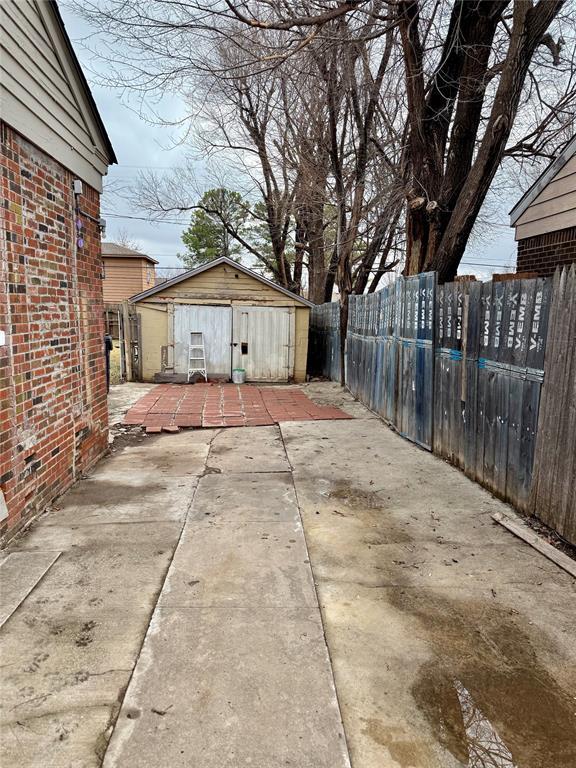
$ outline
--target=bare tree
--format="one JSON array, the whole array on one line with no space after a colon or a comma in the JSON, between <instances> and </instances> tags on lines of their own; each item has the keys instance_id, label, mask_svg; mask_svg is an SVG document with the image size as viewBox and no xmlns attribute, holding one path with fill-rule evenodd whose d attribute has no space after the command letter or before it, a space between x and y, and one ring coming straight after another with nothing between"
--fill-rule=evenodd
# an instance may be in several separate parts
<instances>
[{"instance_id":1,"label":"bare tree","mask_svg":"<svg viewBox=\"0 0 576 768\"><path fill-rule=\"evenodd\" d=\"M455 1L445 19L438 19L439 36L428 31L433 18L422 19L422 4L416 0L402 0L397 6L403 53L408 113L403 169L407 201L407 239L406 273L413 274L425 270L437 270L441 281L452 279L455 275L473 227L494 176L503 160L519 109L528 72L538 47L550 43L548 30L566 0L547 0L534 4L528 0L481 2ZM426 61L443 40L441 51L431 66ZM521 140L520 144L526 149L527 143Z\"/></svg>"},{"instance_id":2,"label":"bare tree","mask_svg":"<svg viewBox=\"0 0 576 768\"><path fill-rule=\"evenodd\" d=\"M130 234L126 228L120 228L117 232L116 236L112 240L111 242L126 248L137 251L141 251L141 244L134 238Z\"/></svg>"},{"instance_id":3,"label":"bare tree","mask_svg":"<svg viewBox=\"0 0 576 768\"><path fill-rule=\"evenodd\" d=\"M274 245L272 263L276 280L299 290L303 268L308 270L311 293L329 295L336 278L344 304L350 291L368 290L397 257L399 242L405 241L405 273L436 270L443 281L454 277L495 175L514 162L523 164L554 155L572 126L576 92L574 57L575 0L361 0L327 3L316 0L247 0L240 4L225 0L157 0L144 4L131 0L82 0L78 11L104 31L111 42L104 55L112 60L107 81L143 95L168 89L190 96L192 122L216 125L211 148L239 151L244 171L265 204L266 219ZM286 246L293 239L295 259L286 259Z\"/></svg>"}]
</instances>

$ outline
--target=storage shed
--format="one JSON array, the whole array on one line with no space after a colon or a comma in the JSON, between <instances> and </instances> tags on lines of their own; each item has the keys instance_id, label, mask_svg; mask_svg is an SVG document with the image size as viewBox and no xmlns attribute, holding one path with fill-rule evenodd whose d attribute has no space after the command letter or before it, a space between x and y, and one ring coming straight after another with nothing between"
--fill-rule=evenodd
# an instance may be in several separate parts
<instances>
[{"instance_id":1,"label":"storage shed","mask_svg":"<svg viewBox=\"0 0 576 768\"><path fill-rule=\"evenodd\" d=\"M222 257L131 297L130 301L137 318L141 378L145 381L187 381L189 366L190 344L197 343L199 332L203 335L207 370L209 378L230 379L233 368L245 368L247 381L262 382L300 382L305 380L310 302L226 257Z\"/></svg>"}]
</instances>

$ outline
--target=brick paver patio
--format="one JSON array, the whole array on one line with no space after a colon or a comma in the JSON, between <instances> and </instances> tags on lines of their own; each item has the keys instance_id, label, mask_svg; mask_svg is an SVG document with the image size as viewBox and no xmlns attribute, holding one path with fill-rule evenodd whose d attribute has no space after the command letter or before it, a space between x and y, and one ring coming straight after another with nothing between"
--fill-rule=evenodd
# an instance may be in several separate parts
<instances>
[{"instance_id":1,"label":"brick paver patio","mask_svg":"<svg viewBox=\"0 0 576 768\"><path fill-rule=\"evenodd\" d=\"M334 407L320 406L308 398L303 391L296 387L262 387L246 385L198 383L189 385L160 384L145 395L132 406L124 418L124 425L142 425L148 432L177 431L183 427L205 427L264 426L286 421L298 421L348 419L353 417Z\"/></svg>"}]
</instances>

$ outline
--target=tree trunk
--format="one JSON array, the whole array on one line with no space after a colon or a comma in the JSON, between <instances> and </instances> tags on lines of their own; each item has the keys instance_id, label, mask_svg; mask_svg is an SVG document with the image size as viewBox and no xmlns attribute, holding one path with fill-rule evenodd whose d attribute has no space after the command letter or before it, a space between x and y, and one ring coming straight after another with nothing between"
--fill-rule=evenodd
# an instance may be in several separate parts
<instances>
[{"instance_id":1,"label":"tree trunk","mask_svg":"<svg viewBox=\"0 0 576 768\"><path fill-rule=\"evenodd\" d=\"M404 23L403 39L407 74L414 74L414 84L408 76L407 90L415 116L411 116L409 139L404 161L406 165L405 182L409 184L407 216L407 254L405 274L410 275L423 271L437 271L441 282L454 279L478 214L494 177L499 167L515 120L522 91L533 54L554 17L558 14L565 0L541 0L535 6L527 0L515 0L509 46L491 111L475 159L472 153L481 117L489 52L499 17L509 2L480 3L467 22L465 39L467 58L463 61L457 108L445 168L435 166L433 154L436 148L421 143L425 133L416 116L422 113L426 124L434 120L434 114L428 114L429 102L422 109L422 92L417 65L419 61L417 29ZM412 0L404 4L413 24L417 16L417 3ZM444 110L451 110L453 105L447 102Z\"/></svg>"},{"instance_id":2,"label":"tree trunk","mask_svg":"<svg viewBox=\"0 0 576 768\"><path fill-rule=\"evenodd\" d=\"M407 256L404 271L404 275L414 275L423 271L424 264L428 247L429 223L424 204L424 202L418 202L418 207L408 204L406 212Z\"/></svg>"},{"instance_id":3,"label":"tree trunk","mask_svg":"<svg viewBox=\"0 0 576 768\"><path fill-rule=\"evenodd\" d=\"M335 244L332 252L326 276L324 292L324 302L331 302L333 294L336 277L336 274L338 262L338 250Z\"/></svg>"}]
</instances>

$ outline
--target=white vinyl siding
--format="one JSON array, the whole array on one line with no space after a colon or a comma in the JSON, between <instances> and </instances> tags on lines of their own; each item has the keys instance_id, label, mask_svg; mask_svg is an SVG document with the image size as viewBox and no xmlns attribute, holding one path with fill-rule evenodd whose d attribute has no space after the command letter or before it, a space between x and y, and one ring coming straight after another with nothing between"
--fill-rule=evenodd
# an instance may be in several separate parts
<instances>
[{"instance_id":1,"label":"white vinyl siding","mask_svg":"<svg viewBox=\"0 0 576 768\"><path fill-rule=\"evenodd\" d=\"M50 4L44 0L4 0L0 5L0 105L2 119L23 137L37 146L95 189L101 191L101 178L106 172L109 159L98 128L82 85L79 81Z\"/></svg>"}]
</instances>

